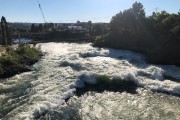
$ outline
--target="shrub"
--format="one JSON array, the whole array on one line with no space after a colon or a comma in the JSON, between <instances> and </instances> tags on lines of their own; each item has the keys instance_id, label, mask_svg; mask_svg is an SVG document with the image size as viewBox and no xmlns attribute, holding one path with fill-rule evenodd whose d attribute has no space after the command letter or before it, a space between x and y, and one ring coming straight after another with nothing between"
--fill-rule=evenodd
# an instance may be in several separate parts
<instances>
[{"instance_id":1,"label":"shrub","mask_svg":"<svg viewBox=\"0 0 180 120\"><path fill-rule=\"evenodd\" d=\"M7 47L6 50L6 52L1 54L0 59L0 77L4 76L8 77L14 74L18 73L22 71L25 71L29 68L26 66L33 64L37 61L39 60L42 55L40 48L32 47L30 45L24 44L20 44L14 51L11 47Z\"/></svg>"},{"instance_id":2,"label":"shrub","mask_svg":"<svg viewBox=\"0 0 180 120\"><path fill-rule=\"evenodd\" d=\"M96 36L95 40L98 41L102 41L103 40L103 36L101 35L97 36Z\"/></svg>"},{"instance_id":3,"label":"shrub","mask_svg":"<svg viewBox=\"0 0 180 120\"><path fill-rule=\"evenodd\" d=\"M19 58L20 63L24 64L22 63L31 64L31 62L37 61L38 60L41 55L42 57L42 51L41 53L40 48L31 47L30 45L22 44L14 51L18 54L22 56Z\"/></svg>"},{"instance_id":4,"label":"shrub","mask_svg":"<svg viewBox=\"0 0 180 120\"><path fill-rule=\"evenodd\" d=\"M0 62L3 66L7 66L15 64L17 64L19 57L19 55L17 53L13 52L7 52L3 54L2 54L0 58Z\"/></svg>"},{"instance_id":5,"label":"shrub","mask_svg":"<svg viewBox=\"0 0 180 120\"><path fill-rule=\"evenodd\" d=\"M105 35L100 35L95 37L95 42L102 42L106 40L107 38L108 40L109 34L103 34Z\"/></svg>"}]
</instances>

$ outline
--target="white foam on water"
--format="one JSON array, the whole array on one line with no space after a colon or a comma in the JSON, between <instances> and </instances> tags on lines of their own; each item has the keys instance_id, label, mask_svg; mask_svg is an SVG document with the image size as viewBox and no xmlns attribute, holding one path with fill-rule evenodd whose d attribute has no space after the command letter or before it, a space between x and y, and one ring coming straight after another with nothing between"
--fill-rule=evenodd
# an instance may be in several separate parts
<instances>
[{"instance_id":1,"label":"white foam on water","mask_svg":"<svg viewBox=\"0 0 180 120\"><path fill-rule=\"evenodd\" d=\"M7 96L5 94L1 94L0 97L1 100L6 98Z\"/></svg>"},{"instance_id":2,"label":"white foam on water","mask_svg":"<svg viewBox=\"0 0 180 120\"><path fill-rule=\"evenodd\" d=\"M159 80L163 80L163 74L164 72L162 68L160 68L153 66L149 66L151 67L148 67L146 72L149 73L153 74L152 75L152 78L155 79Z\"/></svg>"},{"instance_id":3,"label":"white foam on water","mask_svg":"<svg viewBox=\"0 0 180 120\"><path fill-rule=\"evenodd\" d=\"M77 89L70 89L70 90L64 93L62 98L65 100L73 96L76 90Z\"/></svg>"},{"instance_id":4,"label":"white foam on water","mask_svg":"<svg viewBox=\"0 0 180 120\"><path fill-rule=\"evenodd\" d=\"M5 85L2 83L0 83L0 89L2 89L6 87L8 86L6 85Z\"/></svg>"},{"instance_id":5,"label":"white foam on water","mask_svg":"<svg viewBox=\"0 0 180 120\"><path fill-rule=\"evenodd\" d=\"M65 118L66 114L70 116L67 117L72 118L78 114L81 116L81 119L94 119L107 120L132 119L138 119L153 120L162 119L166 120L173 119L179 119L180 115L179 105L180 105L179 101L180 99L170 96L161 94L155 94L153 93L149 90L141 88L140 88L138 89L137 90L138 94L131 94L124 92L123 93L113 92L94 93L87 93L84 95L78 98L77 97L73 97L69 102L70 106L74 105L73 104L77 105L73 108L68 108L67 106L68 111L63 111L62 115L61 115L60 119ZM78 113L76 113L71 112L71 110L76 109ZM72 113L70 114L66 112L70 112Z\"/></svg>"},{"instance_id":6,"label":"white foam on water","mask_svg":"<svg viewBox=\"0 0 180 120\"><path fill-rule=\"evenodd\" d=\"M94 48L89 44L63 43L41 43L41 48L45 55L38 63L33 66L34 71L29 74L19 74L14 77L9 79L9 81L17 80L13 84L7 87L8 84L0 83L0 87L3 86L3 89L9 88L26 82L30 82L30 87L23 91L28 95L26 102L22 104L15 110L10 113L7 117L13 119L33 119L42 115L49 111L56 109L65 104L65 100L74 95L76 88L81 88L85 86L85 83L94 84L96 83L96 75L106 75L112 77L119 77L125 80L133 81L140 86L149 89L160 91L164 91L180 95L180 83L169 80L164 79L164 75L168 75L176 78L180 78L180 68L171 66L162 66L150 65L145 62L143 56L139 54L128 51L110 49L98 48ZM103 108L101 107L97 110L94 109L94 112L89 114L93 114L98 118L104 117L100 114L96 114L103 112ZM117 112L112 110L115 105L112 101L108 101L105 105L109 106L111 109L106 108L110 113ZM144 106L142 104L138 105L138 101L131 101L129 102L138 107L142 108ZM82 97L85 101L83 104L87 102L85 98L88 97L87 103L91 98L87 96ZM130 95L132 100L134 95L123 93L128 98ZM119 93L110 93L106 92L105 94L111 94L119 96ZM102 96L102 98L108 97L107 95L95 94L98 96ZM90 109L86 107L82 109L87 113ZM120 111L122 111L125 106L121 106ZM145 91L141 91L142 94L147 92ZM94 107L98 108L99 104ZM122 101L125 98L121 97ZM10 92L6 94L11 95Z\"/></svg>"}]
</instances>

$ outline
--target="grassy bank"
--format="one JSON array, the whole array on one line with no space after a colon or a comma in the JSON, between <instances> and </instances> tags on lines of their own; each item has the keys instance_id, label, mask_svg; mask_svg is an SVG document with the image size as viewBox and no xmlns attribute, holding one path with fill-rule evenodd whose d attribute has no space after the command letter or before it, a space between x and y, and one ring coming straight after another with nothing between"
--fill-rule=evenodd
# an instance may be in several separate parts
<instances>
[{"instance_id":1,"label":"grassy bank","mask_svg":"<svg viewBox=\"0 0 180 120\"><path fill-rule=\"evenodd\" d=\"M16 74L23 72L30 71L29 66L35 63L41 58L42 54L40 48L36 48L36 47L25 44L22 44L17 47L18 48L13 49L12 47L8 47L4 48L6 49L4 53L1 54L0 59L0 78L5 78L10 77Z\"/></svg>"}]
</instances>

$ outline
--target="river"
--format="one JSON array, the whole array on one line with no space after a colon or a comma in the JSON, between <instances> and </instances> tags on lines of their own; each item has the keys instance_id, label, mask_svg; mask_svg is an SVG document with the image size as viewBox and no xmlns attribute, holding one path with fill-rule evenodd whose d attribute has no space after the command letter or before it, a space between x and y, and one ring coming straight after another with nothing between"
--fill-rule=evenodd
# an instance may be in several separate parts
<instances>
[{"instance_id":1,"label":"river","mask_svg":"<svg viewBox=\"0 0 180 120\"><path fill-rule=\"evenodd\" d=\"M75 43L39 43L44 54L43 58L37 63L33 65L31 72L27 72L16 75L13 77L1 80L0 85L0 119L5 120L17 120L40 119L44 118L53 120L57 119L62 120L120 120L160 120L180 120L180 98L178 97L180 94L180 68L172 65L154 65L146 63L143 56L140 54L129 51L109 49L107 48L98 48L92 47L90 43L79 44ZM95 75L107 75L111 77L119 77L124 80L134 81L139 86L136 90L136 95L125 91L123 92L115 92L105 91L101 93L90 91L79 97L74 95L77 87L80 88L84 87L84 83L96 84ZM65 100L70 97L67 103Z\"/></svg>"}]
</instances>

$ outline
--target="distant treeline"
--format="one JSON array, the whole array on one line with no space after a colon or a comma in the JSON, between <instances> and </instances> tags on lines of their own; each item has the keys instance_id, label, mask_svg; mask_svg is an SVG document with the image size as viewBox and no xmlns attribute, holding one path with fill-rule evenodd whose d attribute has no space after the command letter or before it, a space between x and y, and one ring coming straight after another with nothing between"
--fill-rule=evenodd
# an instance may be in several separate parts
<instances>
[{"instance_id":1,"label":"distant treeline","mask_svg":"<svg viewBox=\"0 0 180 120\"><path fill-rule=\"evenodd\" d=\"M144 8L142 4L142 3L135 2L132 6L132 7L119 13L112 17L112 19L110 23L110 33L104 36L103 37L102 41L99 41L95 43L95 45L100 46L104 46L116 48L121 49L127 49L142 52L146 54L149 61L160 64L171 64L180 65L180 13L179 11L176 15L175 13L170 14L165 11L157 12L153 12L151 16L146 17L145 14Z\"/></svg>"}]
</instances>

